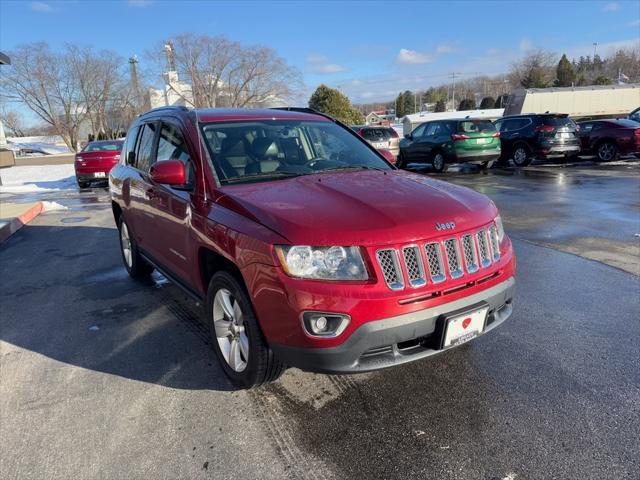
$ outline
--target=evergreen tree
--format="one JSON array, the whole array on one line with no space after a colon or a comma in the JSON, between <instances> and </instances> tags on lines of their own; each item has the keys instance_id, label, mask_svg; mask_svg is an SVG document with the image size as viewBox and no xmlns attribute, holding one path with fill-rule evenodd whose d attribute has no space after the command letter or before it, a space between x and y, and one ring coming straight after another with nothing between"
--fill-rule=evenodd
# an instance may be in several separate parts
<instances>
[{"instance_id":1,"label":"evergreen tree","mask_svg":"<svg viewBox=\"0 0 640 480\"><path fill-rule=\"evenodd\" d=\"M458 110L472 110L476 108L475 102L474 100L469 98L464 98L466 99L461 100Z\"/></svg>"},{"instance_id":2,"label":"evergreen tree","mask_svg":"<svg viewBox=\"0 0 640 480\"><path fill-rule=\"evenodd\" d=\"M496 101L493 97L489 96L488 96L486 97L485 97L481 100L480 109L493 109L495 105Z\"/></svg>"},{"instance_id":3,"label":"evergreen tree","mask_svg":"<svg viewBox=\"0 0 640 480\"><path fill-rule=\"evenodd\" d=\"M595 85L609 85L613 84L613 81L609 78L603 75L601 75L596 78L593 83Z\"/></svg>"},{"instance_id":4,"label":"evergreen tree","mask_svg":"<svg viewBox=\"0 0 640 480\"><path fill-rule=\"evenodd\" d=\"M565 87L572 86L575 82L576 74L572 65L565 54L563 54L558 64L556 71L556 79L553 85L560 87Z\"/></svg>"},{"instance_id":5,"label":"evergreen tree","mask_svg":"<svg viewBox=\"0 0 640 480\"><path fill-rule=\"evenodd\" d=\"M436 102L435 109L434 111L437 112L445 112L446 108L446 105L444 100L441 99Z\"/></svg>"},{"instance_id":6,"label":"evergreen tree","mask_svg":"<svg viewBox=\"0 0 640 480\"><path fill-rule=\"evenodd\" d=\"M325 85L320 85L312 95L309 101L309 107L320 112L327 114L346 124L360 124L364 123L364 118L362 114L352 106L348 98L338 90L329 87Z\"/></svg>"}]
</instances>

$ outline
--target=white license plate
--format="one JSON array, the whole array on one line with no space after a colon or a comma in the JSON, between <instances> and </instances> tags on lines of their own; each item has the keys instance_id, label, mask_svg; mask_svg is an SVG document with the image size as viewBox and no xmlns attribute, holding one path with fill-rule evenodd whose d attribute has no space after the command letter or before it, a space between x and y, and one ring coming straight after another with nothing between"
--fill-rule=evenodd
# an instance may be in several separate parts
<instances>
[{"instance_id":1,"label":"white license plate","mask_svg":"<svg viewBox=\"0 0 640 480\"><path fill-rule=\"evenodd\" d=\"M487 143L487 139L485 138L478 138L477 140L476 138L476 143L479 144L485 144Z\"/></svg>"},{"instance_id":2,"label":"white license plate","mask_svg":"<svg viewBox=\"0 0 640 480\"><path fill-rule=\"evenodd\" d=\"M381 148L385 148L388 146L386 142L374 142L373 145L373 147L377 149Z\"/></svg>"},{"instance_id":3,"label":"white license plate","mask_svg":"<svg viewBox=\"0 0 640 480\"><path fill-rule=\"evenodd\" d=\"M104 172L95 172L94 174L94 178L106 178L106 173Z\"/></svg>"},{"instance_id":4,"label":"white license plate","mask_svg":"<svg viewBox=\"0 0 640 480\"><path fill-rule=\"evenodd\" d=\"M556 138L566 139L574 137L572 133L565 132L561 132L557 134L556 133Z\"/></svg>"},{"instance_id":5,"label":"white license plate","mask_svg":"<svg viewBox=\"0 0 640 480\"><path fill-rule=\"evenodd\" d=\"M445 328L445 332L443 348L462 344L474 338L482 333L488 308L484 308L462 315L454 317L448 319Z\"/></svg>"}]
</instances>

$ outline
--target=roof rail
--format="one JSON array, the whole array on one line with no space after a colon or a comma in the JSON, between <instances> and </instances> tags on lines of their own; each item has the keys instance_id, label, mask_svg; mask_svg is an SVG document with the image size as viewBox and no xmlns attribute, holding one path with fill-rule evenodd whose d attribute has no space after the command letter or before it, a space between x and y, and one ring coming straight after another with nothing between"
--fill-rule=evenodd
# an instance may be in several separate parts
<instances>
[{"instance_id":1,"label":"roof rail","mask_svg":"<svg viewBox=\"0 0 640 480\"><path fill-rule=\"evenodd\" d=\"M163 106L152 109L147 111L142 114L143 115L150 113L155 112L166 110L177 110L187 112L191 110L187 107L182 105L172 105L168 106Z\"/></svg>"},{"instance_id":2,"label":"roof rail","mask_svg":"<svg viewBox=\"0 0 640 480\"><path fill-rule=\"evenodd\" d=\"M326 118L334 122L338 123L342 123L333 117L327 114L318 111L308 107L273 107L269 109L277 110L290 111L304 113L308 113L318 115Z\"/></svg>"}]
</instances>

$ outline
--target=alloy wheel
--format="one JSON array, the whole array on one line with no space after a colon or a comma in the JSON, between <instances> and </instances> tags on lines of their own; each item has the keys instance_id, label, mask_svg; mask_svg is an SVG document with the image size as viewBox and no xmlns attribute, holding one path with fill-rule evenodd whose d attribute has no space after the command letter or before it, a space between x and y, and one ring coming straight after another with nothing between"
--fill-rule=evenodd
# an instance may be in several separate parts
<instances>
[{"instance_id":1,"label":"alloy wheel","mask_svg":"<svg viewBox=\"0 0 640 480\"><path fill-rule=\"evenodd\" d=\"M236 372L243 372L247 366L249 355L249 340L245 328L243 318L243 313L238 302L229 290L222 288L217 291L214 298L213 307L213 319L216 337L222 355L229 367Z\"/></svg>"},{"instance_id":2,"label":"alloy wheel","mask_svg":"<svg viewBox=\"0 0 640 480\"><path fill-rule=\"evenodd\" d=\"M614 159L616 151L616 147L610 143L605 143L600 145L598 149L598 157L603 161L609 161Z\"/></svg>"},{"instance_id":3,"label":"alloy wheel","mask_svg":"<svg viewBox=\"0 0 640 480\"><path fill-rule=\"evenodd\" d=\"M433 166L435 170L440 171L443 169L444 165L444 158L442 154L438 153L434 156L433 161Z\"/></svg>"},{"instance_id":4,"label":"alloy wheel","mask_svg":"<svg viewBox=\"0 0 640 480\"><path fill-rule=\"evenodd\" d=\"M126 223L122 222L120 230L120 238L122 251L127 267L132 268L132 249L130 236L128 230Z\"/></svg>"},{"instance_id":5,"label":"alloy wheel","mask_svg":"<svg viewBox=\"0 0 640 480\"><path fill-rule=\"evenodd\" d=\"M526 163L527 157L527 151L522 147L518 147L514 152L513 157L514 163L518 166L524 165Z\"/></svg>"}]
</instances>

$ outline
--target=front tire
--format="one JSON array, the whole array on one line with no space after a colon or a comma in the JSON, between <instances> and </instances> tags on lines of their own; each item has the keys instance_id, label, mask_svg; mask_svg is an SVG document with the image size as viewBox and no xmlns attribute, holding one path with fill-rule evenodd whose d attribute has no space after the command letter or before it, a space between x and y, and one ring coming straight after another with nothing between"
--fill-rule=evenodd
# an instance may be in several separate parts
<instances>
[{"instance_id":1,"label":"front tire","mask_svg":"<svg viewBox=\"0 0 640 480\"><path fill-rule=\"evenodd\" d=\"M603 162L613 161L617 159L619 155L619 150L617 144L610 142L603 142L598 146L597 151L597 159Z\"/></svg>"},{"instance_id":2,"label":"front tire","mask_svg":"<svg viewBox=\"0 0 640 480\"><path fill-rule=\"evenodd\" d=\"M447 167L443 153L438 151L434 154L432 158L432 162L431 162L434 170L438 173L442 173L446 171Z\"/></svg>"},{"instance_id":3,"label":"front tire","mask_svg":"<svg viewBox=\"0 0 640 480\"><path fill-rule=\"evenodd\" d=\"M512 155L513 162L516 167L524 167L528 166L531 162L531 156L529 148L523 144L517 144L514 149Z\"/></svg>"},{"instance_id":4,"label":"front tire","mask_svg":"<svg viewBox=\"0 0 640 480\"><path fill-rule=\"evenodd\" d=\"M243 388L252 388L276 380L286 369L285 365L277 359L264 338L254 313L250 299L243 286L236 278L227 272L223 271L215 274L210 281L207 294L206 309L214 349L224 373L235 386Z\"/></svg>"},{"instance_id":5,"label":"front tire","mask_svg":"<svg viewBox=\"0 0 640 480\"><path fill-rule=\"evenodd\" d=\"M139 252L137 244L132 236L129 228L122 216L120 216L118 228L119 232L121 254L126 270L132 278L139 279L147 278L152 273L154 268L143 259Z\"/></svg>"}]
</instances>

